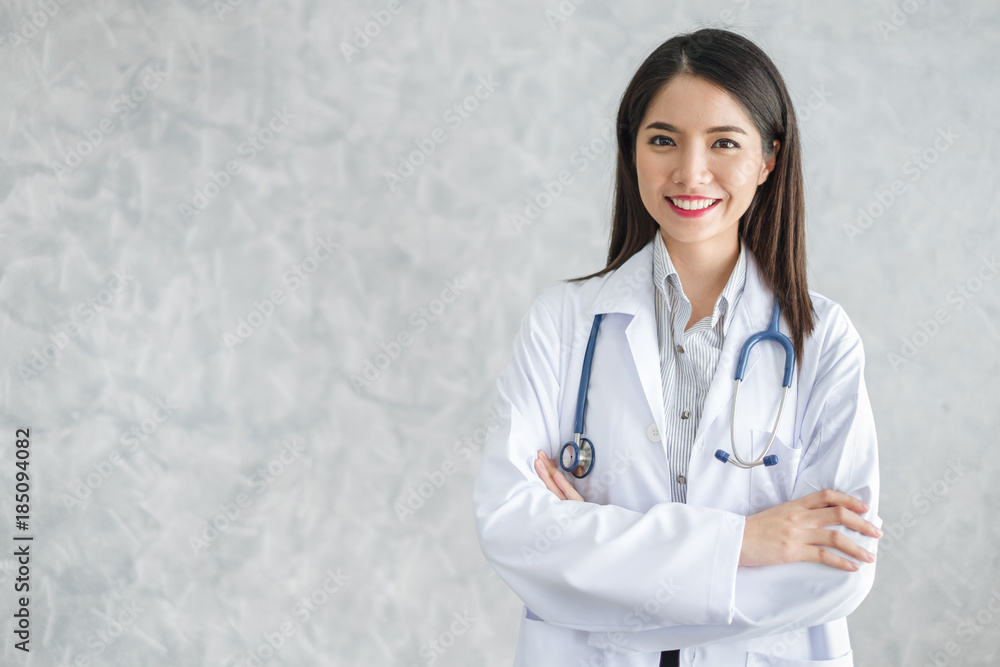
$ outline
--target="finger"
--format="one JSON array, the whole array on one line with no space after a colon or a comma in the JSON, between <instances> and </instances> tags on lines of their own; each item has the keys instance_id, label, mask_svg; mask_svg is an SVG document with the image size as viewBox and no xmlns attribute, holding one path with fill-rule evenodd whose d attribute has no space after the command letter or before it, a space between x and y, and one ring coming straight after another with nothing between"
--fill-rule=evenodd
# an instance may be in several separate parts
<instances>
[{"instance_id":1,"label":"finger","mask_svg":"<svg viewBox=\"0 0 1000 667\"><path fill-rule=\"evenodd\" d=\"M832 552L821 547L814 547L815 550L806 556L804 560L815 562L831 567L849 572L856 572L860 567L858 564L836 555Z\"/></svg>"},{"instance_id":2,"label":"finger","mask_svg":"<svg viewBox=\"0 0 1000 667\"><path fill-rule=\"evenodd\" d=\"M553 479L549 469L541 458L537 458L534 463L534 466L536 473L548 489L561 499L565 499L565 496L561 492Z\"/></svg>"},{"instance_id":3,"label":"finger","mask_svg":"<svg viewBox=\"0 0 1000 667\"><path fill-rule=\"evenodd\" d=\"M553 476L555 482L565 497L565 499L582 501L583 499L569 480L562 473L557 471Z\"/></svg>"},{"instance_id":4,"label":"finger","mask_svg":"<svg viewBox=\"0 0 1000 667\"><path fill-rule=\"evenodd\" d=\"M870 507L855 497L829 488L821 491L815 492L800 499L801 506L810 509L818 509L826 507L841 506L858 513L866 513Z\"/></svg>"},{"instance_id":5,"label":"finger","mask_svg":"<svg viewBox=\"0 0 1000 667\"><path fill-rule=\"evenodd\" d=\"M861 513L868 511L868 506L856 498L845 493L830 489L826 489L807 495L800 499L801 506L810 509L817 509L840 506Z\"/></svg>"},{"instance_id":6,"label":"finger","mask_svg":"<svg viewBox=\"0 0 1000 667\"><path fill-rule=\"evenodd\" d=\"M546 459L545 464L550 476L559 489L564 499L574 500L578 500L582 501L583 499L569 481L554 461L550 459Z\"/></svg>"},{"instance_id":7,"label":"finger","mask_svg":"<svg viewBox=\"0 0 1000 667\"><path fill-rule=\"evenodd\" d=\"M554 481L549 472L540 461L536 460L535 463L535 470L539 477L543 482L547 489L559 498L564 500L565 498Z\"/></svg>"},{"instance_id":8,"label":"finger","mask_svg":"<svg viewBox=\"0 0 1000 667\"><path fill-rule=\"evenodd\" d=\"M555 480L559 473L559 469L551 459L539 457L538 461L544 468L547 474L552 480L555 485Z\"/></svg>"},{"instance_id":9,"label":"finger","mask_svg":"<svg viewBox=\"0 0 1000 667\"><path fill-rule=\"evenodd\" d=\"M835 548L843 553L863 562L874 562L875 556L846 536L839 532L827 529L820 529L810 534L810 544L821 546L827 546Z\"/></svg>"},{"instance_id":10,"label":"finger","mask_svg":"<svg viewBox=\"0 0 1000 667\"><path fill-rule=\"evenodd\" d=\"M549 458L543 450L539 450L539 460L545 468L549 477L558 489L557 495L562 499L567 500L577 500L582 501L583 499L572 485L553 460Z\"/></svg>"},{"instance_id":11,"label":"finger","mask_svg":"<svg viewBox=\"0 0 1000 667\"><path fill-rule=\"evenodd\" d=\"M835 525L841 525L874 538L880 538L883 534L881 530L871 523L849 509L842 507L830 507L812 512L817 520L816 527L825 527Z\"/></svg>"}]
</instances>

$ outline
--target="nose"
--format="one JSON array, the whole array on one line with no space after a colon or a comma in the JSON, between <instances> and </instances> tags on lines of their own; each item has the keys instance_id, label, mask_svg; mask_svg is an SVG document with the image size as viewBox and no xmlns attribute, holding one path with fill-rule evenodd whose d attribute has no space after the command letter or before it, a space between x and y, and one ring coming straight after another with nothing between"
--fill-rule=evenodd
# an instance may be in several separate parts
<instances>
[{"instance_id":1,"label":"nose","mask_svg":"<svg viewBox=\"0 0 1000 667\"><path fill-rule=\"evenodd\" d=\"M710 182L712 178L711 173L708 168L707 158L704 151L698 145L690 145L678 151L678 161L675 166L672 178L673 182L691 188Z\"/></svg>"}]
</instances>

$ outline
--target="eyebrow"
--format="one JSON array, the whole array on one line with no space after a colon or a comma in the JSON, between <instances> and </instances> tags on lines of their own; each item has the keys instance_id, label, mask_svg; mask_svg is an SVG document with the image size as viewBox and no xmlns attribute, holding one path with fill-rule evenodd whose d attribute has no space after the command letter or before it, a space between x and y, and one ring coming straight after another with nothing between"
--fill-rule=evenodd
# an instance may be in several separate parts
<instances>
[{"instance_id":1,"label":"eyebrow","mask_svg":"<svg viewBox=\"0 0 1000 667\"><path fill-rule=\"evenodd\" d=\"M705 133L707 134L720 133L738 133L746 135L747 134L741 127L730 125L708 128ZM664 123L659 121L655 121L646 126L645 130L654 129L658 129L679 134L683 134L683 132L668 123Z\"/></svg>"}]
</instances>

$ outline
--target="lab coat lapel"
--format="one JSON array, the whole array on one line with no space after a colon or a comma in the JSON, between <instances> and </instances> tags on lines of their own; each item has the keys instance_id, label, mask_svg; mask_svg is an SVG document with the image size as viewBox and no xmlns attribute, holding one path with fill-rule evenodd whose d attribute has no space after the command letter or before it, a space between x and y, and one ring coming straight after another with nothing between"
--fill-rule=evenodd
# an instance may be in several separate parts
<instances>
[{"instance_id":1,"label":"lab coat lapel","mask_svg":"<svg viewBox=\"0 0 1000 667\"><path fill-rule=\"evenodd\" d=\"M722 353L706 398L692 451L692 459L702 454L706 446L705 434L719 416L723 414L723 408L731 409L731 404L737 363L744 344L751 335L766 328L771 304L771 290L764 285L755 260L749 250L745 248L747 264L747 274L743 293L733 314L734 318L724 340ZM756 346L750 350L745 374L749 375L760 356ZM715 449L719 443L711 443Z\"/></svg>"},{"instance_id":2,"label":"lab coat lapel","mask_svg":"<svg viewBox=\"0 0 1000 667\"><path fill-rule=\"evenodd\" d=\"M653 238L619 268L610 273L587 312L589 318L598 313L623 313L632 318L625 330L633 361L646 399L660 433L665 433L664 405L655 312L655 289L652 279ZM720 360L707 395L692 452L692 460L706 448L705 433L731 402L736 365L742 348L749 335L766 328L773 297L770 289L763 283L754 256L747 249L747 275L743 294L736 307L733 321L726 336ZM748 375L760 356L755 346L750 352L746 369Z\"/></svg>"},{"instance_id":3,"label":"lab coat lapel","mask_svg":"<svg viewBox=\"0 0 1000 667\"><path fill-rule=\"evenodd\" d=\"M643 392L660 434L665 432L664 404L655 311L655 290L652 279L652 258L654 237L620 267L609 274L609 278L600 289L588 312L591 317L597 313L623 313L632 317L625 330L627 340Z\"/></svg>"}]
</instances>

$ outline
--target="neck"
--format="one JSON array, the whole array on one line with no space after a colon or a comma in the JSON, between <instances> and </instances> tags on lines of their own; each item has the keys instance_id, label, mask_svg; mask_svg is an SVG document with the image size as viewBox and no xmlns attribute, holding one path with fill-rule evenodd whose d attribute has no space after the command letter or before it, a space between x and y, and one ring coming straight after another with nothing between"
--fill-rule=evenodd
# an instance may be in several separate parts
<instances>
[{"instance_id":1,"label":"neck","mask_svg":"<svg viewBox=\"0 0 1000 667\"><path fill-rule=\"evenodd\" d=\"M711 310L730 277L739 257L740 245L738 236L712 239L697 243L682 243L663 235L664 242L681 282L685 294L697 310Z\"/></svg>"}]
</instances>

